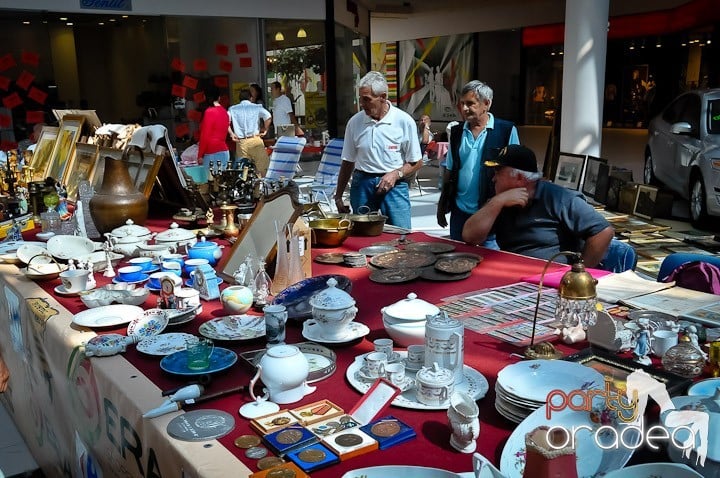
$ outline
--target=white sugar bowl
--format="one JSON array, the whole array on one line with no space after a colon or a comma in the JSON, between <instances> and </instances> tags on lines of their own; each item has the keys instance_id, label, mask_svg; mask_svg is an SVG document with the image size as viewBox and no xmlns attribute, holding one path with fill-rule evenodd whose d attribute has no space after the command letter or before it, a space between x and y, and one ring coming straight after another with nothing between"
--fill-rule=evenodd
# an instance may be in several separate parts
<instances>
[{"instance_id":1,"label":"white sugar bowl","mask_svg":"<svg viewBox=\"0 0 720 478\"><path fill-rule=\"evenodd\" d=\"M406 346L425 343L425 328L428 316L436 316L440 311L436 306L424 300L417 298L416 293L409 293L406 298L381 309L383 321L386 331L391 338L397 343L402 346Z\"/></svg>"},{"instance_id":2,"label":"white sugar bowl","mask_svg":"<svg viewBox=\"0 0 720 478\"><path fill-rule=\"evenodd\" d=\"M440 367L436 361L431 367L423 367L417 372L416 379L416 398L418 402L432 406L440 406L445 404L449 399L454 389L454 376L453 371Z\"/></svg>"},{"instance_id":3,"label":"white sugar bowl","mask_svg":"<svg viewBox=\"0 0 720 478\"><path fill-rule=\"evenodd\" d=\"M337 280L331 277L326 283L328 287L314 295L309 301L312 311L313 321L318 324L320 335L327 339L336 339L342 336L347 330L347 326L355 317L358 311L355 300L347 292L337 288Z\"/></svg>"}]
</instances>

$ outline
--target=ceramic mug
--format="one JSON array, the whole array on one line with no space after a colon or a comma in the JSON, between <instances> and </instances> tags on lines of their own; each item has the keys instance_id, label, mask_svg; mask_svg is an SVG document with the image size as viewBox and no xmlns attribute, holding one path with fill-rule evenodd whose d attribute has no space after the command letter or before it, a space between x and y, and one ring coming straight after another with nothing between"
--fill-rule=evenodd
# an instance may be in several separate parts
<instances>
[{"instance_id":1,"label":"ceramic mug","mask_svg":"<svg viewBox=\"0 0 720 478\"><path fill-rule=\"evenodd\" d=\"M368 377L375 378L384 377L386 372L387 360L387 354L380 352L371 352L366 355L364 360L365 362L365 371Z\"/></svg>"},{"instance_id":2,"label":"ceramic mug","mask_svg":"<svg viewBox=\"0 0 720 478\"><path fill-rule=\"evenodd\" d=\"M189 370L204 370L210 367L210 359L214 346L213 342L209 339L205 338L194 337L189 339L186 341L187 361L188 359L187 366Z\"/></svg>"},{"instance_id":3,"label":"ceramic mug","mask_svg":"<svg viewBox=\"0 0 720 478\"><path fill-rule=\"evenodd\" d=\"M90 271L85 269L71 269L60 272L59 276L62 282L63 287L67 293L74 293L83 291L88 288L88 280Z\"/></svg>"},{"instance_id":4,"label":"ceramic mug","mask_svg":"<svg viewBox=\"0 0 720 478\"><path fill-rule=\"evenodd\" d=\"M418 368L424 365L425 361L425 346L421 344L415 344L407 346L407 358L406 362Z\"/></svg>"},{"instance_id":5,"label":"ceramic mug","mask_svg":"<svg viewBox=\"0 0 720 478\"><path fill-rule=\"evenodd\" d=\"M276 304L265 306L263 309L266 327L266 336L268 345L280 345L285 343L285 326L288 319L288 314L285 306Z\"/></svg>"},{"instance_id":6,"label":"ceramic mug","mask_svg":"<svg viewBox=\"0 0 720 478\"><path fill-rule=\"evenodd\" d=\"M201 304L199 295L199 291L195 289L186 287L179 287L181 288L176 288L174 293L175 295L177 307L179 309L183 309L198 306Z\"/></svg>"},{"instance_id":7,"label":"ceramic mug","mask_svg":"<svg viewBox=\"0 0 720 478\"><path fill-rule=\"evenodd\" d=\"M375 352L385 353L389 361L393 357L393 340L388 338L380 338L373 341L374 348Z\"/></svg>"},{"instance_id":8,"label":"ceramic mug","mask_svg":"<svg viewBox=\"0 0 720 478\"><path fill-rule=\"evenodd\" d=\"M670 348L678 344L678 333L671 330L657 330L652 333L652 344L651 349L654 354L659 357L663 357Z\"/></svg>"},{"instance_id":9,"label":"ceramic mug","mask_svg":"<svg viewBox=\"0 0 720 478\"><path fill-rule=\"evenodd\" d=\"M135 257L128 261L129 264L135 266L140 266L142 272L150 271L153 267L153 259L150 257Z\"/></svg>"},{"instance_id":10,"label":"ceramic mug","mask_svg":"<svg viewBox=\"0 0 720 478\"><path fill-rule=\"evenodd\" d=\"M390 382L396 385L403 385L406 379L405 369L405 365L399 362L387 364L385 370L387 378Z\"/></svg>"},{"instance_id":11,"label":"ceramic mug","mask_svg":"<svg viewBox=\"0 0 720 478\"><path fill-rule=\"evenodd\" d=\"M161 264L161 271L165 272L169 272L174 274L180 277L182 274L182 270L181 266L178 262L172 261L162 261Z\"/></svg>"}]
</instances>

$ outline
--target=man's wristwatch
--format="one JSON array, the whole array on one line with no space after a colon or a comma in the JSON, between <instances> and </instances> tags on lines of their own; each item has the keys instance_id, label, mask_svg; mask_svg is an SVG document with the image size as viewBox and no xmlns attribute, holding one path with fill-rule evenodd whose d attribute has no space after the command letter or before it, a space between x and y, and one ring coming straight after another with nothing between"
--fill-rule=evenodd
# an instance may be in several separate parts
<instances>
[{"instance_id":1,"label":"man's wristwatch","mask_svg":"<svg viewBox=\"0 0 720 478\"><path fill-rule=\"evenodd\" d=\"M399 179L402 179L404 176L404 174L401 168L396 170L398 173Z\"/></svg>"}]
</instances>

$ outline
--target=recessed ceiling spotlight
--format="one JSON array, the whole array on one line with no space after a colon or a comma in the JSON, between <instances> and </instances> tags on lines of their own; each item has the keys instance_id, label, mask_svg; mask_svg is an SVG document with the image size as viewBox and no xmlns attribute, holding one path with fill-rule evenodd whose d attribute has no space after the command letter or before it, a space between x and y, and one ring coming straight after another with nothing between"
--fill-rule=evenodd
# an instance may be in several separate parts
<instances>
[{"instance_id":1,"label":"recessed ceiling spotlight","mask_svg":"<svg viewBox=\"0 0 720 478\"><path fill-rule=\"evenodd\" d=\"M104 22L98 22L98 25L102 25L101 26L105 24Z\"/></svg>"},{"instance_id":2,"label":"recessed ceiling spotlight","mask_svg":"<svg viewBox=\"0 0 720 478\"><path fill-rule=\"evenodd\" d=\"M126 18L130 17L127 15L123 15L122 18L126 19Z\"/></svg>"},{"instance_id":3,"label":"recessed ceiling spotlight","mask_svg":"<svg viewBox=\"0 0 720 478\"><path fill-rule=\"evenodd\" d=\"M25 25L30 25L30 21L23 21L22 23Z\"/></svg>"},{"instance_id":4,"label":"recessed ceiling spotlight","mask_svg":"<svg viewBox=\"0 0 720 478\"><path fill-rule=\"evenodd\" d=\"M111 22L115 22L117 20L113 18L112 18L108 20Z\"/></svg>"},{"instance_id":5,"label":"recessed ceiling spotlight","mask_svg":"<svg viewBox=\"0 0 720 478\"><path fill-rule=\"evenodd\" d=\"M68 26L72 26L75 24L72 22L67 22L66 25Z\"/></svg>"},{"instance_id":6,"label":"recessed ceiling spotlight","mask_svg":"<svg viewBox=\"0 0 720 478\"><path fill-rule=\"evenodd\" d=\"M60 17L59 19L62 21L66 21L69 19L66 17Z\"/></svg>"}]
</instances>

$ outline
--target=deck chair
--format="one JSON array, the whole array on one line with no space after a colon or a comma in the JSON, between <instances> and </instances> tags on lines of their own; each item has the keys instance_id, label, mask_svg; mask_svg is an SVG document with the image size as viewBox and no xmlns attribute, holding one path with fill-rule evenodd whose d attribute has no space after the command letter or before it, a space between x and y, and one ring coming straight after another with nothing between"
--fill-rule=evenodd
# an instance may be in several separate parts
<instances>
[{"instance_id":1,"label":"deck chair","mask_svg":"<svg viewBox=\"0 0 720 478\"><path fill-rule=\"evenodd\" d=\"M271 153L269 166L265 179L270 180L278 180L282 177L289 181L295 176L300 157L306 142L305 137L280 137L275 144Z\"/></svg>"},{"instance_id":2,"label":"deck chair","mask_svg":"<svg viewBox=\"0 0 720 478\"><path fill-rule=\"evenodd\" d=\"M325 147L313 181L308 185L310 202L323 202L332 210L333 201L329 200L336 188L339 173L342 162L343 139L331 139Z\"/></svg>"}]
</instances>

